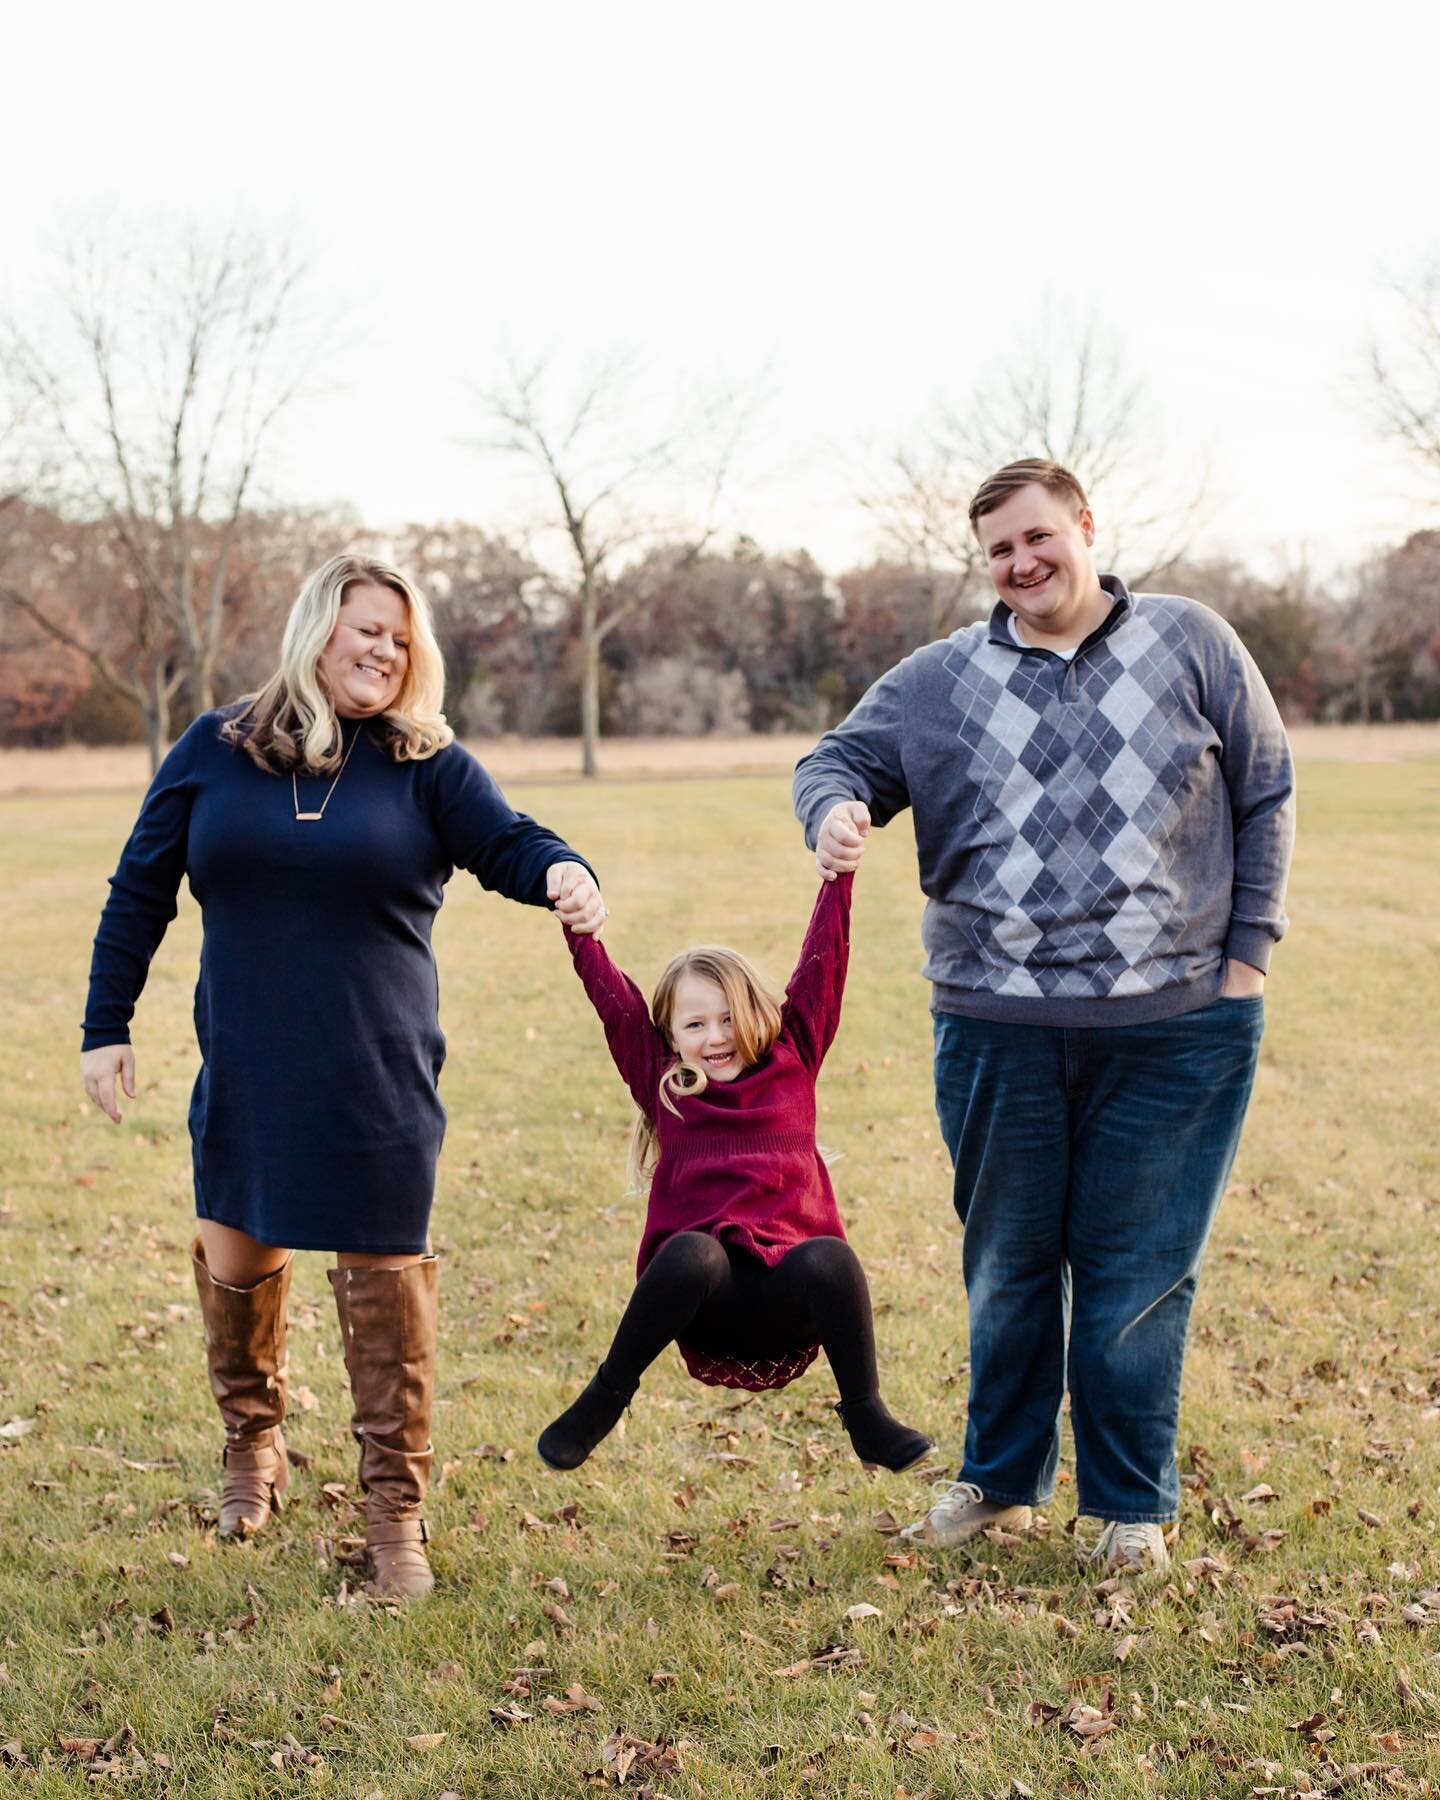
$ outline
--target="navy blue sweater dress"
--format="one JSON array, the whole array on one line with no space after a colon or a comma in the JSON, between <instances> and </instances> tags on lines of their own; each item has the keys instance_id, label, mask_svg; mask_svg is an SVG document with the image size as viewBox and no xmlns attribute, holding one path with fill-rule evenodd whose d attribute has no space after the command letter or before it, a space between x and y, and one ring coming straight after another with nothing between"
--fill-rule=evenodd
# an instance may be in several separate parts
<instances>
[{"instance_id":1,"label":"navy blue sweater dress","mask_svg":"<svg viewBox=\"0 0 1440 1800\"><path fill-rule=\"evenodd\" d=\"M202 1061L189 1113L197 1213L275 1246L394 1254L423 1252L446 1116L436 1088L444 1056L430 929L455 866L475 873L483 886L519 902L546 905L546 869L557 860L585 861L550 831L512 809L482 765L456 743L425 760L395 763L364 722L342 721L347 749L361 735L320 822L296 821L290 777L268 774L218 736L226 711L199 717L162 762L121 858L95 939L83 1044L86 1049L128 1042L130 1020L185 875L203 915L203 943L194 1014ZM334 776L298 776L300 810L318 810Z\"/></svg>"}]
</instances>

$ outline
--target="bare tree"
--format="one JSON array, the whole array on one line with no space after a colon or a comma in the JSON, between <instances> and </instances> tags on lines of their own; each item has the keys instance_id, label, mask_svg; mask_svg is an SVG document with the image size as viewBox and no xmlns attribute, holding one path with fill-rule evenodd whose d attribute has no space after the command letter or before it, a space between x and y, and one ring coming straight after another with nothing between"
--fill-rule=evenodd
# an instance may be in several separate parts
<instances>
[{"instance_id":1,"label":"bare tree","mask_svg":"<svg viewBox=\"0 0 1440 1800\"><path fill-rule=\"evenodd\" d=\"M1391 283L1391 293L1399 311L1395 329L1387 343L1372 342L1367 357L1367 406L1376 427L1432 473L1440 473L1440 262L1440 258L1425 266L1411 281Z\"/></svg>"},{"instance_id":2,"label":"bare tree","mask_svg":"<svg viewBox=\"0 0 1440 1800\"><path fill-rule=\"evenodd\" d=\"M937 635L960 621L983 583L983 559L968 522L969 500L984 477L1003 464L1030 455L1054 461L1075 472L1097 512L1107 563L1124 562L1137 585L1154 579L1186 554L1203 513L1206 483L1198 476L1178 487L1164 477L1174 460L1165 456L1140 377L1130 368L1122 348L1092 316L1070 329L1059 329L1048 319L958 404L941 404L927 433L893 454L888 480L862 499L888 545L936 576L934 625Z\"/></svg>"},{"instance_id":3,"label":"bare tree","mask_svg":"<svg viewBox=\"0 0 1440 1800\"><path fill-rule=\"evenodd\" d=\"M193 713L212 707L231 575L231 559L279 418L298 397L312 355L299 339L298 290L303 271L290 248L236 227L216 237L193 228L125 235L101 226L74 240L65 252L49 310L55 326L42 336L12 320L0 324L0 355L28 404L30 423L55 474L32 482L32 492L69 518L102 526L112 548L113 586L91 596L80 615L41 590L9 591L6 597L58 640L84 652L99 678L141 706L153 760L168 736L172 703L184 688ZM128 646L117 662L116 635Z\"/></svg>"},{"instance_id":4,"label":"bare tree","mask_svg":"<svg viewBox=\"0 0 1440 1800\"><path fill-rule=\"evenodd\" d=\"M661 538L677 542L680 556L696 558L716 532L719 503L744 421L744 409L732 398L697 403L646 431L646 404L633 358L616 358L596 368L569 393L556 397L557 377L548 362L509 366L504 380L480 396L491 432L475 446L523 461L543 491L546 527L562 541L578 605L582 774L596 775L601 649L606 638L645 597L644 583L620 584L622 568Z\"/></svg>"}]
</instances>

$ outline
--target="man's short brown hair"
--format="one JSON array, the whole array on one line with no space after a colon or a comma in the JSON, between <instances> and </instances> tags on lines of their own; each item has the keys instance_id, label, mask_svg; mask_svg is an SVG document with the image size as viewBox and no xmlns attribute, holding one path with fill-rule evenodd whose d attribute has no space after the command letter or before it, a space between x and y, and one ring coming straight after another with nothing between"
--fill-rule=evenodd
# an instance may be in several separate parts
<instances>
[{"instance_id":1,"label":"man's short brown hair","mask_svg":"<svg viewBox=\"0 0 1440 1800\"><path fill-rule=\"evenodd\" d=\"M1026 458L1011 463L984 479L970 503L968 516L972 531L978 536L980 518L996 510L1016 492L1028 485L1038 485L1054 496L1072 502L1077 515L1088 507L1088 502L1079 481L1071 472L1055 462L1039 458Z\"/></svg>"}]
</instances>

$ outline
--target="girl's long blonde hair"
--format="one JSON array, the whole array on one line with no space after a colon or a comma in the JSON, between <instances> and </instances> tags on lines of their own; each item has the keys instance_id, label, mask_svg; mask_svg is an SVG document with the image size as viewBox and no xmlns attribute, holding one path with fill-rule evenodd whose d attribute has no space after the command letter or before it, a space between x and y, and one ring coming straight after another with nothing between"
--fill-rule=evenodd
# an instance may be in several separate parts
<instances>
[{"instance_id":1,"label":"girl's long blonde hair","mask_svg":"<svg viewBox=\"0 0 1440 1800\"><path fill-rule=\"evenodd\" d=\"M430 758L454 739L443 714L444 666L425 597L397 570L384 561L356 554L342 554L329 560L306 579L286 621L278 670L221 729L222 739L245 750L259 766L273 773L301 766L321 772L339 767L343 745L334 703L319 674L319 661L334 631L348 587L357 583L382 586L397 594L407 607L409 636L407 669L394 704L377 716L389 754L397 762Z\"/></svg>"},{"instance_id":2,"label":"girl's long blonde hair","mask_svg":"<svg viewBox=\"0 0 1440 1800\"><path fill-rule=\"evenodd\" d=\"M692 974L716 984L723 991L732 1026L737 1054L746 1068L756 1063L772 1048L781 1030L781 1004L755 969L739 952L721 946L698 946L678 954L663 971L651 999L652 1021L672 1044L676 989L683 976ZM628 1171L632 1188L642 1192L649 1184L659 1155L654 1117L638 1110L629 1144ZM663 1072L659 1083L658 1102L678 1118L680 1112L671 1095L700 1094L709 1083L706 1069L678 1056Z\"/></svg>"}]
</instances>

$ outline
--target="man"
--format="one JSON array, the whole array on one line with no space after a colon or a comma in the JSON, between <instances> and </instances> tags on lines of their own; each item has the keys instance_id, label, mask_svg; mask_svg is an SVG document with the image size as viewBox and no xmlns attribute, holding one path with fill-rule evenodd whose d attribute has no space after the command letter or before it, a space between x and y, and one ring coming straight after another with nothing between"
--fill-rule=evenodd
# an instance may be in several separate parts
<instances>
[{"instance_id":1,"label":"man","mask_svg":"<svg viewBox=\"0 0 1440 1800\"><path fill-rule=\"evenodd\" d=\"M1174 1449L1187 1323L1207 1234L1234 1159L1259 1053L1266 967L1286 924L1283 897L1293 837L1293 771L1282 723L1261 676L1232 629L1207 608L1179 596L1136 594L1094 567L1094 520L1075 476L1051 462L1027 458L983 482L969 511L998 598L989 618L917 651L888 672L796 768L795 807L826 878L859 866L870 828L913 808L934 1016L936 1108L953 1163L970 1315L971 1382L964 1466L908 1538L940 1546L961 1544L989 1526L1023 1530L1054 1489L1063 1394L1070 1389L1079 1511L1104 1521L1094 1555L1114 1571L1164 1566L1179 1494Z\"/></svg>"}]
</instances>

